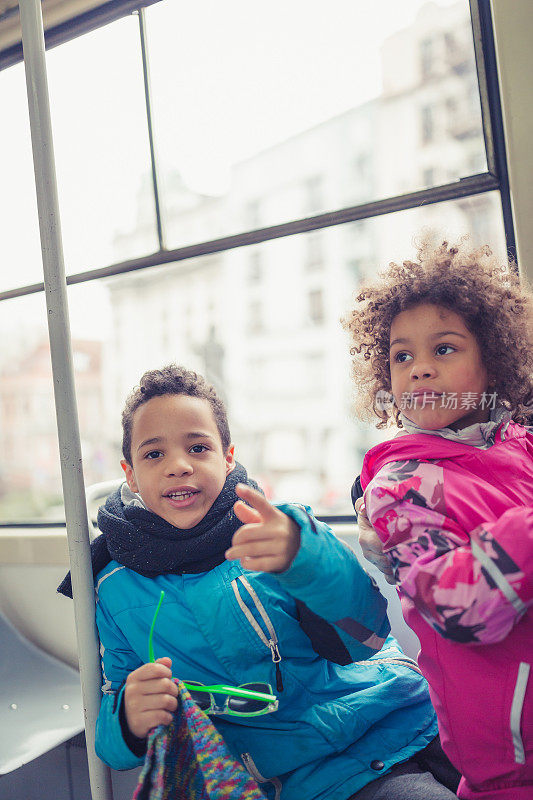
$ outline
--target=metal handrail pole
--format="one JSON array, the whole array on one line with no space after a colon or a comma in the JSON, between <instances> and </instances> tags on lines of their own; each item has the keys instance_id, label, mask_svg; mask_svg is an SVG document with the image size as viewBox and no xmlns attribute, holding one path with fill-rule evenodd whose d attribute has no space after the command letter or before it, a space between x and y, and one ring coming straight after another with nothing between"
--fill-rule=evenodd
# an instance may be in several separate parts
<instances>
[{"instance_id":1,"label":"metal handrail pole","mask_svg":"<svg viewBox=\"0 0 533 800\"><path fill-rule=\"evenodd\" d=\"M94 612L94 590L89 545L89 521L84 487L79 430L76 402L66 286L46 68L42 13L40 0L20 0L20 12L32 145L46 299L64 500L71 569L80 672L84 710L90 783L93 800L112 800L111 772L95 754L95 729L101 696L101 681L98 640Z\"/></svg>"}]
</instances>

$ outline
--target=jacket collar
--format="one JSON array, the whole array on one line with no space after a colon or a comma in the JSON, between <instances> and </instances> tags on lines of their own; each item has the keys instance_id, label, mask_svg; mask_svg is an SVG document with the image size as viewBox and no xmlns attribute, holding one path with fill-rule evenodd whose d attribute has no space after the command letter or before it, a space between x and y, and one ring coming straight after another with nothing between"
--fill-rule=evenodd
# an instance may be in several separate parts
<instances>
[{"instance_id":1,"label":"jacket collar","mask_svg":"<svg viewBox=\"0 0 533 800\"><path fill-rule=\"evenodd\" d=\"M409 434L427 434L444 438L453 441L483 449L491 447L494 443L494 437L497 429L502 425L501 440L505 440L505 433L511 420L511 412L502 406L498 406L491 410L489 421L482 423L477 423L457 431L450 428L445 428L434 430L426 430L421 428L401 414L400 418L403 426L397 436Z\"/></svg>"}]
</instances>

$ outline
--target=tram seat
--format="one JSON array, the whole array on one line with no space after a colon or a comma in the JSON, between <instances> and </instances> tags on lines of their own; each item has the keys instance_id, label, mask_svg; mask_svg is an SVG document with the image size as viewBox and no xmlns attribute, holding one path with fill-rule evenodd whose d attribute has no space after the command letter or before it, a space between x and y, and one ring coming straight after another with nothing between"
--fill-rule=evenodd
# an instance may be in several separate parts
<instances>
[{"instance_id":1,"label":"tram seat","mask_svg":"<svg viewBox=\"0 0 533 800\"><path fill-rule=\"evenodd\" d=\"M9 773L75 736L84 729L84 721L79 675L76 670L41 650L22 636L4 615L0 613L0 775Z\"/></svg>"}]
</instances>

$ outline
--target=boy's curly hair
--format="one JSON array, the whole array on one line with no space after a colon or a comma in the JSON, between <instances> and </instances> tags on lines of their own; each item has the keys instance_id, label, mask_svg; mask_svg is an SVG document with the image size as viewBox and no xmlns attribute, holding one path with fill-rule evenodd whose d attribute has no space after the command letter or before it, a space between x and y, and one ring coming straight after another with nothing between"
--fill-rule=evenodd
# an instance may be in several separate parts
<instances>
[{"instance_id":1,"label":"boy's curly hair","mask_svg":"<svg viewBox=\"0 0 533 800\"><path fill-rule=\"evenodd\" d=\"M388 270L382 273L376 283L362 288L356 299L358 305L341 321L351 337L352 371L361 405L357 413L368 419L375 415L379 418L378 428L385 427L391 417L401 428L400 411L395 404L388 411L379 401L378 392L391 393L389 358L390 332L392 321L401 312L422 303L439 305L460 314L469 330L476 337L484 363L495 380L494 389L500 402L508 408L516 421L525 422L533 410L533 293L520 283L514 262L502 263L487 246L469 250L467 237L463 237L457 246L451 246L445 241L435 249L427 237L417 247L418 262L390 263Z\"/></svg>"},{"instance_id":2,"label":"boy's curly hair","mask_svg":"<svg viewBox=\"0 0 533 800\"><path fill-rule=\"evenodd\" d=\"M151 370L144 373L141 378L138 386L133 389L126 401L122 415L122 427L123 431L122 448L123 456L127 463L131 465L131 446L133 419L136 410L153 397L167 395L185 395L205 399L210 403L213 414L221 439L224 452L226 452L231 443L231 438L225 405L218 396L213 386L208 383L202 376L181 366L171 364L158 370Z\"/></svg>"}]
</instances>

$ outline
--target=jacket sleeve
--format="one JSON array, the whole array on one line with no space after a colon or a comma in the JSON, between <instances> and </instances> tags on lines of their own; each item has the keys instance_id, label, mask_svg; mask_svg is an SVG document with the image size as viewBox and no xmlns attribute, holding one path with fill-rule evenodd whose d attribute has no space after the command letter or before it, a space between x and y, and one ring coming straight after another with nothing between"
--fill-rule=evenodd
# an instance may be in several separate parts
<instances>
[{"instance_id":1,"label":"jacket sleeve","mask_svg":"<svg viewBox=\"0 0 533 800\"><path fill-rule=\"evenodd\" d=\"M387 601L381 594L375 582L363 568L354 552L345 544L338 539L327 525L316 520L306 507L293 505L279 505L279 509L293 518L299 524L301 541L299 550L289 569L276 575L279 582L297 601L301 626L310 637L317 652L326 654L315 647L312 635L319 636L327 642L328 651L339 656L326 656L337 663L346 664L365 659L379 651L391 630L387 615Z\"/></svg>"},{"instance_id":2,"label":"jacket sleeve","mask_svg":"<svg viewBox=\"0 0 533 800\"><path fill-rule=\"evenodd\" d=\"M131 649L100 597L96 607L96 620L99 633L102 673L103 678L101 707L97 721L95 746L97 755L112 768L122 770L137 767L143 763L145 757L136 755L128 746L123 736L124 712L120 710L124 700L124 684L129 673L141 666L141 661Z\"/></svg>"},{"instance_id":3,"label":"jacket sleeve","mask_svg":"<svg viewBox=\"0 0 533 800\"><path fill-rule=\"evenodd\" d=\"M410 462L411 468L407 473L402 465L388 464L372 479L365 492L365 504L370 521L379 535L401 589L431 626L444 637L460 643L487 644L503 640L533 602L533 507L522 506L509 509L496 521L481 524L471 531L467 531L456 521L446 516L442 492L444 471L436 464Z\"/></svg>"}]
</instances>

